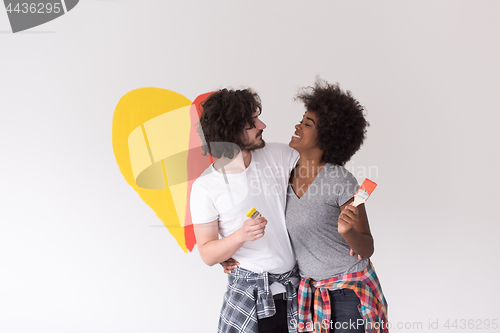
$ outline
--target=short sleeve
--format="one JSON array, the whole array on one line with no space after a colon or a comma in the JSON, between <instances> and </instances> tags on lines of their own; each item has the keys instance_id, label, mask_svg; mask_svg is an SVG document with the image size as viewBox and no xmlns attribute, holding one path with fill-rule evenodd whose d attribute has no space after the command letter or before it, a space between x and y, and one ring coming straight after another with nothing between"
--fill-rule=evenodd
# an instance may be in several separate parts
<instances>
[{"instance_id":1,"label":"short sleeve","mask_svg":"<svg viewBox=\"0 0 500 333\"><path fill-rule=\"evenodd\" d=\"M339 206L339 207L343 205L353 197L359 187L358 183L355 177L346 169L344 167L336 166L334 174L336 174L335 180L334 191L336 200L335 204Z\"/></svg>"},{"instance_id":2,"label":"short sleeve","mask_svg":"<svg viewBox=\"0 0 500 333\"><path fill-rule=\"evenodd\" d=\"M219 218L219 214L215 207L212 199L207 191L195 181L192 187L190 197L190 209L192 221L193 224L201 224L211 222Z\"/></svg>"}]
</instances>

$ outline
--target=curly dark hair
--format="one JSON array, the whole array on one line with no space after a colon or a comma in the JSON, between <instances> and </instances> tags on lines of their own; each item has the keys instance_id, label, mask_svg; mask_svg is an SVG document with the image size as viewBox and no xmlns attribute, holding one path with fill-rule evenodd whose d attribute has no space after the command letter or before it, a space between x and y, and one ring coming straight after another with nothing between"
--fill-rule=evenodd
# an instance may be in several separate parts
<instances>
[{"instance_id":1,"label":"curly dark hair","mask_svg":"<svg viewBox=\"0 0 500 333\"><path fill-rule=\"evenodd\" d=\"M202 110L199 125L197 130L204 144L202 148L205 156L208 153L217 159L223 156L230 158L234 157L236 147L245 147L243 131L247 126L254 126L253 114L257 109L259 116L262 110L261 101L258 95L252 89L248 88L243 90L239 90L223 89L212 94L201 104Z\"/></svg>"},{"instance_id":2,"label":"curly dark hair","mask_svg":"<svg viewBox=\"0 0 500 333\"><path fill-rule=\"evenodd\" d=\"M324 150L323 161L343 166L360 148L365 138L366 128L369 124L364 117L364 108L352 95L350 91L342 91L338 84L329 84L325 81L317 78L314 87L303 88L295 98L303 102L307 111L314 112L318 119L317 130L317 139L319 148Z\"/></svg>"}]
</instances>

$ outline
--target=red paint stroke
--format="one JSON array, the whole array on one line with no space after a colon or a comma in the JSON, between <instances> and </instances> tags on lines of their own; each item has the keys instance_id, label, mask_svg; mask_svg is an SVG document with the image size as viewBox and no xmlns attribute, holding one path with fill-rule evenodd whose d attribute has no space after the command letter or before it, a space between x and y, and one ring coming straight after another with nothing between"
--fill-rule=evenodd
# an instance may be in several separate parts
<instances>
[{"instance_id":1,"label":"red paint stroke","mask_svg":"<svg viewBox=\"0 0 500 333\"><path fill-rule=\"evenodd\" d=\"M201 103L207 99L213 92L208 92L197 97L192 104L190 110L191 128L189 142L189 148L187 162L187 175L188 179L187 200L184 231L185 243L188 251L192 251L196 243L196 239L194 233L190 211L190 195L193 183L210 165L213 161L212 155L203 156L202 143L201 139L196 129L199 124L198 122L202 111Z\"/></svg>"}]
</instances>

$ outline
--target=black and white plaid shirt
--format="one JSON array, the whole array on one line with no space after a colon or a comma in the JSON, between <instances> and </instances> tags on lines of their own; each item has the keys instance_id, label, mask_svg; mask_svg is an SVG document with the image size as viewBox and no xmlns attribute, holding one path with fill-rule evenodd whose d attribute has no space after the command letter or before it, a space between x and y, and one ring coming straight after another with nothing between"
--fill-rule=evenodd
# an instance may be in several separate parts
<instances>
[{"instance_id":1,"label":"black and white plaid shirt","mask_svg":"<svg viewBox=\"0 0 500 333\"><path fill-rule=\"evenodd\" d=\"M276 311L273 296L269 288L270 284L277 282L282 284L286 289L287 313L288 331L291 333L297 333L297 327L298 312L297 301L297 292L289 277L299 277L297 267L286 273L282 274L272 274L267 272L259 273L255 273L238 267L229 275L228 288L225 294L218 327L218 333L254 333L258 332L258 324L257 319L267 318L275 315Z\"/></svg>"}]
</instances>

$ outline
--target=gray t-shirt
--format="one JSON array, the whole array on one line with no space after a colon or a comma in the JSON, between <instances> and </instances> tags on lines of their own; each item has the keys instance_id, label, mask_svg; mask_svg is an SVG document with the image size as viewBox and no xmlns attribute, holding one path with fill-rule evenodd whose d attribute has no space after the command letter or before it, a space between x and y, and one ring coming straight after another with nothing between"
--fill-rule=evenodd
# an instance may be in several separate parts
<instances>
[{"instance_id":1,"label":"gray t-shirt","mask_svg":"<svg viewBox=\"0 0 500 333\"><path fill-rule=\"evenodd\" d=\"M359 260L357 256L350 256L350 247L337 230L340 207L353 197L359 186L356 179L348 170L341 166L327 163L322 169L302 197L299 199L289 184L286 211L286 224L297 259L301 277L309 277L315 280L322 280L341 275L364 270L369 263L368 259Z\"/></svg>"}]
</instances>

